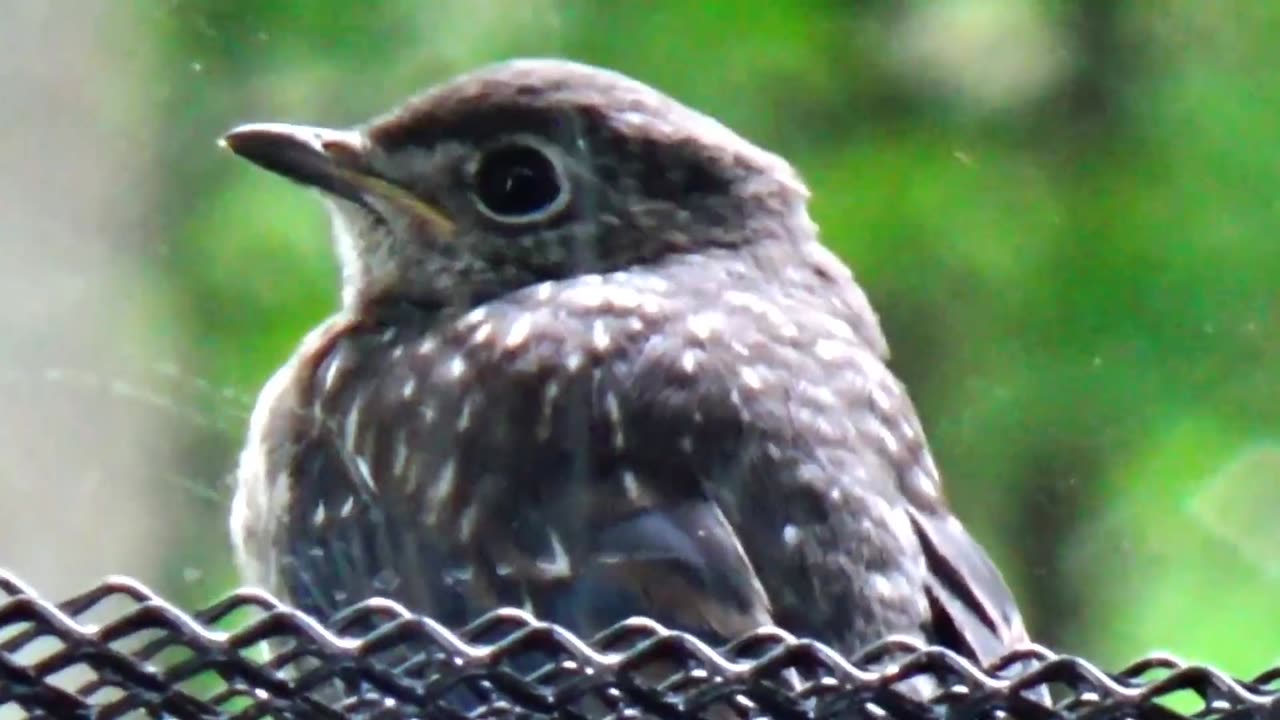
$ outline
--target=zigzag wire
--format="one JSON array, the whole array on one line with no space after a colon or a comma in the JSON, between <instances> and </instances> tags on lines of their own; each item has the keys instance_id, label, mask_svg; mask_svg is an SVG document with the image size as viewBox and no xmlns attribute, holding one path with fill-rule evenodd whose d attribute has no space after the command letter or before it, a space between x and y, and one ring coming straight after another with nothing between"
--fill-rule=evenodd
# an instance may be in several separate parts
<instances>
[{"instance_id":1,"label":"zigzag wire","mask_svg":"<svg viewBox=\"0 0 1280 720\"><path fill-rule=\"evenodd\" d=\"M340 612L327 627L258 590L241 590L195 613L184 612L135 580L116 576L59 603L46 601L13 575L0 570L0 712L13 706L33 716L72 718L163 717L168 718L321 718L616 717L693 718L716 708L736 707L756 718L898 717L905 718L977 717L1000 711L1018 718L1183 717L1165 705L1170 696L1193 691L1203 703L1194 718L1280 717L1280 666L1244 682L1210 667L1188 664L1168 655L1152 655L1111 674L1082 659L1035 646L1015 650L983 669L948 650L892 637L850 658L776 628L765 628L719 649L645 619L629 620L586 640L517 609L498 609L456 632L388 600L372 599ZM451 690L482 686L492 702L467 714L448 704ZM920 676L932 677L945 690L923 702L902 691ZM85 617L121 601L130 607L103 624L90 624ZM1052 686L1058 701L1050 708L1028 697L1027 691ZM514 671L517 659L543 657L543 668L523 675ZM216 628L246 610L255 617L232 632ZM677 669L657 684L641 671L659 665ZM269 640L280 650L259 661L253 651ZM372 632L354 637L349 629L370 627ZM797 691L786 681L789 676L804 680ZM397 656L399 666L379 661L380 656Z\"/></svg>"}]
</instances>

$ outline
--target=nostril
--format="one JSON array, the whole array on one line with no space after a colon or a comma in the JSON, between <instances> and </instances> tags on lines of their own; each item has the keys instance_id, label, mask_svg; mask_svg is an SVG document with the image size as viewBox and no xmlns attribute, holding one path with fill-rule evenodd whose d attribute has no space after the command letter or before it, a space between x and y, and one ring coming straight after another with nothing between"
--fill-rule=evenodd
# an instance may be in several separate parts
<instances>
[{"instance_id":1,"label":"nostril","mask_svg":"<svg viewBox=\"0 0 1280 720\"><path fill-rule=\"evenodd\" d=\"M365 153L357 135L350 138L341 138L329 137L320 139L319 146L323 153L332 159L335 163L348 168L357 169L364 168L367 164L365 160Z\"/></svg>"}]
</instances>

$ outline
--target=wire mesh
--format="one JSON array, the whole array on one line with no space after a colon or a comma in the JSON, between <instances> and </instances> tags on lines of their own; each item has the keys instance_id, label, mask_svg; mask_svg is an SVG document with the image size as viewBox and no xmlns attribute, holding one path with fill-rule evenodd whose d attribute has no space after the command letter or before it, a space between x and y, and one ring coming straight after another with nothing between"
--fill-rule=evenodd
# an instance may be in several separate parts
<instances>
[{"instance_id":1,"label":"wire mesh","mask_svg":"<svg viewBox=\"0 0 1280 720\"><path fill-rule=\"evenodd\" d=\"M1157 654L1112 674L1086 661L1035 646L1016 651L983 669L948 650L892 637L851 658L775 628L761 630L719 649L646 620L631 619L587 640L517 609L500 609L455 632L389 601L375 598L346 609L325 626L260 591L242 590L198 612L186 613L136 581L117 577L57 604L42 599L15 577L0 570L0 716L55 718L623 718L979 718L1009 716L1020 718L1280 718L1280 666L1247 680Z\"/></svg>"}]
</instances>

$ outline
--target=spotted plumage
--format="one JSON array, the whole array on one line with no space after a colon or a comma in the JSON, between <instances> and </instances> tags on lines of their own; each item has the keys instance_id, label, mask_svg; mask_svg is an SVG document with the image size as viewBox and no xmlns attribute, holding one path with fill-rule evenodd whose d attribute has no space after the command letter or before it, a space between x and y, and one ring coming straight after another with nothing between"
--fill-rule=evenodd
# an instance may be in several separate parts
<instances>
[{"instance_id":1,"label":"spotted plumage","mask_svg":"<svg viewBox=\"0 0 1280 720\"><path fill-rule=\"evenodd\" d=\"M435 88L394 113L350 132L252 124L226 136L230 149L267 168L326 192L343 269L343 308L310 336L263 390L241 459L231 525L245 577L322 616L369 595L385 595L456 627L497 606L520 606L586 635L635 614L649 616L717 643L771 623L851 653L888 634L912 634L985 662L1027 638L1012 597L988 557L949 511L915 409L886 364L887 349L875 315L849 270L820 244L806 210L808 192L788 163L646 86L611 72L562 61L516 61L483 69Z\"/></svg>"}]
</instances>

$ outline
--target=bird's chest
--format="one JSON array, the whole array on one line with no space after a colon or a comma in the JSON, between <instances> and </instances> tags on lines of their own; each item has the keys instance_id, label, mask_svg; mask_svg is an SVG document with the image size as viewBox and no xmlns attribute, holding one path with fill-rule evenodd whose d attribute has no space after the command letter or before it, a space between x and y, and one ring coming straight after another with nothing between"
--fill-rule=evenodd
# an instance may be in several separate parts
<instances>
[{"instance_id":1,"label":"bird's chest","mask_svg":"<svg viewBox=\"0 0 1280 720\"><path fill-rule=\"evenodd\" d=\"M505 573L544 574L591 553L601 531L647 508L676 507L685 501L711 499L722 510L750 556L785 568L789 552L813 556L782 585L804 582L826 551L806 550L809 539L835 549L859 540L861 505L868 496L887 496L912 448L914 415L902 413L900 388L878 359L840 319L801 302L731 290L689 298L651 280L644 284L578 283L544 286L438 324L338 328L303 357L304 381L274 404L271 449L263 480L283 479L291 515L284 538L296 545L285 557L302 558L317 544L351 549L353 567L373 556L395 559L388 577L413 577L412 567L465 568L465 572L441 571L439 577L493 604L520 599ZM451 607L443 594L423 606ZM334 543L336 531L360 536Z\"/></svg>"},{"instance_id":2,"label":"bird's chest","mask_svg":"<svg viewBox=\"0 0 1280 720\"><path fill-rule=\"evenodd\" d=\"M309 421L299 425L301 439L321 434L338 447L371 488L412 498L429 524L445 521L473 530L475 506L551 502L570 483L612 483L641 504L702 492L702 484L724 467L749 463L759 472L803 458L806 463L839 464L849 455L892 450L901 428L887 428L899 400L896 382L841 320L800 302L731 290L679 296L661 281L649 278L626 283L582 281L544 285L427 328L388 327L339 336L313 364ZM645 488L633 485L643 475Z\"/></svg>"}]
</instances>

